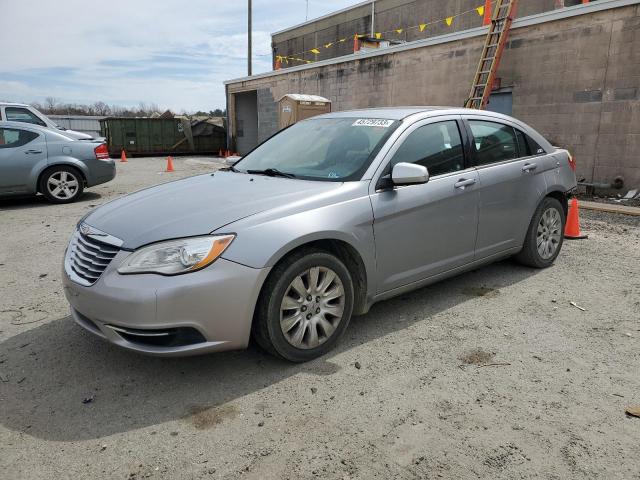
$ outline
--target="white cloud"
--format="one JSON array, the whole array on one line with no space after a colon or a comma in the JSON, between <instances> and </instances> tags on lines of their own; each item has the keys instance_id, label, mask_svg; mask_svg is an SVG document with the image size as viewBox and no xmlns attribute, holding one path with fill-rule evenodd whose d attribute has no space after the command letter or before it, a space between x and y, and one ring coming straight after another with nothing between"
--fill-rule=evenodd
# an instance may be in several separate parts
<instances>
[{"instance_id":1,"label":"white cloud","mask_svg":"<svg viewBox=\"0 0 640 480\"><path fill-rule=\"evenodd\" d=\"M58 2L47 0L7 0L0 9L0 44L4 46L0 66L0 98L22 101L33 101L53 96L64 102L93 102L98 100L132 106L142 101L178 110L212 109L225 106L223 80L246 75L246 1L194 0L187 2L151 0L112 0L98 4L77 0ZM253 39L254 73L270 70L270 33L304 21L306 0L254 0ZM310 18L359 2L358 0L309 0Z\"/></svg>"}]
</instances>

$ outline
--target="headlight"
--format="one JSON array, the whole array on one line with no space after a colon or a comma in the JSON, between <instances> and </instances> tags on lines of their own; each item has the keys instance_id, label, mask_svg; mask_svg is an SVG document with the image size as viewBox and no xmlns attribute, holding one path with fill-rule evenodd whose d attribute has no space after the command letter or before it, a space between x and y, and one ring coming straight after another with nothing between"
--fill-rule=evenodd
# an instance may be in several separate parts
<instances>
[{"instance_id":1,"label":"headlight","mask_svg":"<svg viewBox=\"0 0 640 480\"><path fill-rule=\"evenodd\" d=\"M167 275L172 275L195 271L206 267L218 258L232 242L236 235L211 235L187 238L158 243L141 248L125 259L124 263L117 269L120 274L146 273L155 273Z\"/></svg>"}]
</instances>

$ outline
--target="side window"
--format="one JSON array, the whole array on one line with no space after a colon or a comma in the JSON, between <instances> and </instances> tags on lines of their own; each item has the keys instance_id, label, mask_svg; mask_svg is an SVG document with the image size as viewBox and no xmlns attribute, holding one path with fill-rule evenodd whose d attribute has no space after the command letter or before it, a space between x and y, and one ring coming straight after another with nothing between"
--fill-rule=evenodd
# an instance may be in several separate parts
<instances>
[{"instance_id":1,"label":"side window","mask_svg":"<svg viewBox=\"0 0 640 480\"><path fill-rule=\"evenodd\" d=\"M528 144L531 155L543 155L546 153L544 149L536 142L530 137L529 136L525 134L526 140Z\"/></svg>"},{"instance_id":2,"label":"side window","mask_svg":"<svg viewBox=\"0 0 640 480\"><path fill-rule=\"evenodd\" d=\"M469 124L473 135L477 161L477 165L484 165L503 161L517 158L517 143L515 133L513 128L509 126L494 122L474 120L469 120Z\"/></svg>"},{"instance_id":3,"label":"side window","mask_svg":"<svg viewBox=\"0 0 640 480\"><path fill-rule=\"evenodd\" d=\"M0 148L16 148L25 145L38 137L37 133L19 129L0 128Z\"/></svg>"},{"instance_id":4,"label":"side window","mask_svg":"<svg viewBox=\"0 0 640 480\"><path fill-rule=\"evenodd\" d=\"M524 133L517 129L515 129L518 145L519 157L531 156L531 151L525 135Z\"/></svg>"},{"instance_id":5,"label":"side window","mask_svg":"<svg viewBox=\"0 0 640 480\"><path fill-rule=\"evenodd\" d=\"M46 126L44 122L34 114L27 109L18 107L6 107L5 112L6 120L27 123L35 124L37 125Z\"/></svg>"},{"instance_id":6,"label":"side window","mask_svg":"<svg viewBox=\"0 0 640 480\"><path fill-rule=\"evenodd\" d=\"M414 130L404 141L394 155L390 163L390 167L400 162L415 163L427 167L431 176L447 173L464 169L464 159L461 138L456 121L445 121L437 123L425 125Z\"/></svg>"}]
</instances>

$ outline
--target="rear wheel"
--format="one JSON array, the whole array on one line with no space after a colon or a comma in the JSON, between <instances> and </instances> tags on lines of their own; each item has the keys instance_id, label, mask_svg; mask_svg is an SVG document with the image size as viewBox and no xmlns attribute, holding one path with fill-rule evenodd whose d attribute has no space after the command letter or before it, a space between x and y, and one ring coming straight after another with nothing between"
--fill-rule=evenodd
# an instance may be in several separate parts
<instances>
[{"instance_id":1,"label":"rear wheel","mask_svg":"<svg viewBox=\"0 0 640 480\"><path fill-rule=\"evenodd\" d=\"M353 305L353 285L350 273L343 263L335 256L324 251L308 250L294 253L274 268L265 284L261 293L254 322L254 338L266 351L293 362L303 362L319 357L332 349L347 327L351 316Z\"/></svg>"},{"instance_id":2,"label":"rear wheel","mask_svg":"<svg viewBox=\"0 0 640 480\"><path fill-rule=\"evenodd\" d=\"M82 194L84 186L84 180L76 168L61 165L49 168L42 174L40 182L40 191L51 203L70 203L78 199Z\"/></svg>"},{"instance_id":3,"label":"rear wheel","mask_svg":"<svg viewBox=\"0 0 640 480\"><path fill-rule=\"evenodd\" d=\"M560 251L563 243L563 237L565 222L565 213L561 204L557 199L550 197L546 197L537 208L532 219L528 230L526 236L523 248L515 257L521 263L525 265L537 268L544 268L549 266L554 262Z\"/></svg>"}]
</instances>

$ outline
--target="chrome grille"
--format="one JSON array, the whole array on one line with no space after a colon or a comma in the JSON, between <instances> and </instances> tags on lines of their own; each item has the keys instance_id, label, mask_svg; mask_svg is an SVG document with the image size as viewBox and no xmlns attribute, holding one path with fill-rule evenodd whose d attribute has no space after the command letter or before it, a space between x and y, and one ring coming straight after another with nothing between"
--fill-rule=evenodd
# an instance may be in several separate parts
<instances>
[{"instance_id":1,"label":"chrome grille","mask_svg":"<svg viewBox=\"0 0 640 480\"><path fill-rule=\"evenodd\" d=\"M68 260L68 268L77 276L76 280L80 283L87 285L91 285L95 283L118 252L119 248L96 240L88 236L82 235L80 231L76 231L69 245Z\"/></svg>"}]
</instances>

